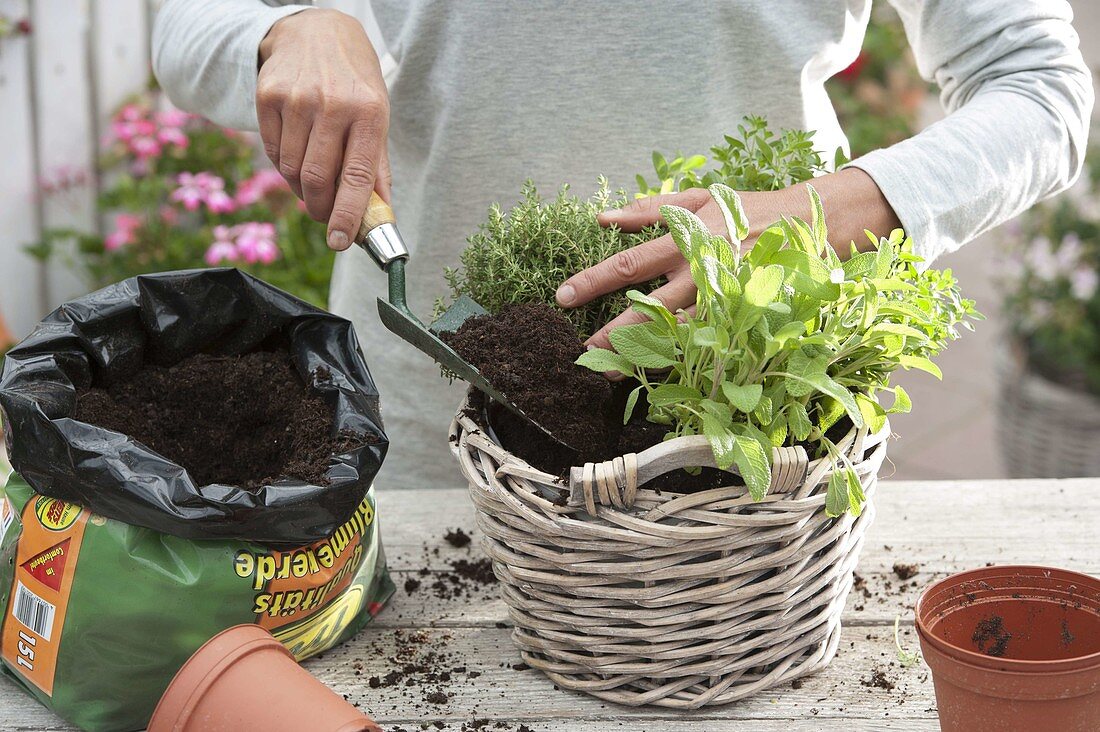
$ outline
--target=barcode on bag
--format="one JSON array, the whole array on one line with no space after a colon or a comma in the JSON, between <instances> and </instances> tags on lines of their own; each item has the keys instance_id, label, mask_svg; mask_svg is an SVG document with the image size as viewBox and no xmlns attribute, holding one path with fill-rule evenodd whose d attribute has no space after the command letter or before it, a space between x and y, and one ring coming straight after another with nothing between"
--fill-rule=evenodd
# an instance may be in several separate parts
<instances>
[{"instance_id":1,"label":"barcode on bag","mask_svg":"<svg viewBox=\"0 0 1100 732\"><path fill-rule=\"evenodd\" d=\"M21 583L17 581L15 598L12 604L12 615L22 624L47 641L51 639L56 607L35 594Z\"/></svg>"}]
</instances>

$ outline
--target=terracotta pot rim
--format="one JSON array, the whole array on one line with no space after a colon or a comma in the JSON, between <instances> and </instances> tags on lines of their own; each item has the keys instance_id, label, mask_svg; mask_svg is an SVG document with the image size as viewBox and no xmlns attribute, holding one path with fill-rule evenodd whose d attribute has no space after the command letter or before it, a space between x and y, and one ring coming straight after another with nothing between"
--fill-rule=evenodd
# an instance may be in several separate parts
<instances>
[{"instance_id":1,"label":"terracotta pot rim","mask_svg":"<svg viewBox=\"0 0 1100 732\"><path fill-rule=\"evenodd\" d=\"M179 720L187 718L209 689L226 670L245 656L263 650L274 650L283 653L293 661L293 655L267 631L255 624L245 623L225 629L209 639L199 647L176 673L154 711L149 722L160 721L158 714L171 716L171 720L166 720L174 729ZM207 658L205 652L211 646L225 641L227 636L243 635L245 636L223 655ZM188 687L173 689L176 682L192 673L197 676Z\"/></svg>"},{"instance_id":2,"label":"terracotta pot rim","mask_svg":"<svg viewBox=\"0 0 1100 732\"><path fill-rule=\"evenodd\" d=\"M1070 581L1092 587L1100 598L1100 579L1081 573L1059 568L1036 565L999 565L958 572L934 583L923 590L915 606L915 625L919 636L955 663L962 663L983 671L1004 674L1009 678L1013 675L1053 675L1059 673L1070 673L1100 666L1100 651L1061 659L1036 660L1010 659L982 654L953 644L937 636L928 627L924 611L930 597L942 590L993 575L1011 574L1041 578L1055 574ZM1005 599L1012 599L1008 596L1009 588L996 588L1005 592ZM1052 598L1045 600L1032 597L1033 601L1056 601Z\"/></svg>"}]
</instances>

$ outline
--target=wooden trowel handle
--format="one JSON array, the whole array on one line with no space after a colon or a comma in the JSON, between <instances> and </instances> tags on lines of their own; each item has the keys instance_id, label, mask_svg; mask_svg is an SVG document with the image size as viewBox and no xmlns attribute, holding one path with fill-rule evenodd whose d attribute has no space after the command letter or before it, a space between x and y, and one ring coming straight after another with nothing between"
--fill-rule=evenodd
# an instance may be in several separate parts
<instances>
[{"instance_id":1,"label":"wooden trowel handle","mask_svg":"<svg viewBox=\"0 0 1100 732\"><path fill-rule=\"evenodd\" d=\"M372 192L367 209L362 220L356 241L362 243L366 238L368 233L382 224L395 224L396 220L392 209L376 192Z\"/></svg>"},{"instance_id":2,"label":"wooden trowel handle","mask_svg":"<svg viewBox=\"0 0 1100 732\"><path fill-rule=\"evenodd\" d=\"M365 249L382 269L386 270L392 261L408 258L409 253L395 225L395 217L391 208L376 192L372 192L370 200L355 240L361 246Z\"/></svg>"}]
</instances>

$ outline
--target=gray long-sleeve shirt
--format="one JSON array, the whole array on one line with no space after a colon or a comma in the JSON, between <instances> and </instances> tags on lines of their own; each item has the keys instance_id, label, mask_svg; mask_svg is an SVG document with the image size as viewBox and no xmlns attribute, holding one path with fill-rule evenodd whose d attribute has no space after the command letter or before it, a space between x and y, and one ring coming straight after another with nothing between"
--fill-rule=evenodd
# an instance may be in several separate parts
<instances>
[{"instance_id":1,"label":"gray long-sleeve shirt","mask_svg":"<svg viewBox=\"0 0 1100 732\"><path fill-rule=\"evenodd\" d=\"M822 84L857 58L870 11L870 0L736 0L672 3L638 1L611 6L589 2L519 3L504 1L375 0L370 4L383 38L391 106L390 149L395 210L412 252L409 284L413 309L426 316L443 287L441 271L452 265L492 201L513 202L524 179L531 178L548 194L564 181L583 193L604 173L614 185L630 188L634 173L646 171L651 150L703 152L747 114L764 114L772 126L816 130L815 145L826 153L846 143ZM953 249L1072 183L1082 165L1093 96L1090 75L1081 57L1068 3L1055 0L892 0L902 18L922 75L938 83L949 116L906 141L854 161L875 180L926 260ZM380 327L372 302L385 290L384 279L364 253L356 248L338 256L330 304L333 311L354 320L382 397L391 450L380 482L388 487L454 485L458 477L446 454L445 429L462 392L441 379L434 364ZM256 58L259 43L275 21L304 7L269 7L257 0L169 0L157 16L153 42L155 74L174 103L228 126L255 129Z\"/></svg>"}]
</instances>

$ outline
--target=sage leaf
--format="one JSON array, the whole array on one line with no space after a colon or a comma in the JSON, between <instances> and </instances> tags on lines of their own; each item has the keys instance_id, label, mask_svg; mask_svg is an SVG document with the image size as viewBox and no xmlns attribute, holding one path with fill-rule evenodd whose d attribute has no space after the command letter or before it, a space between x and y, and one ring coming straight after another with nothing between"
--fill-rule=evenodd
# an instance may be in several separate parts
<instances>
[{"instance_id":1,"label":"sage leaf","mask_svg":"<svg viewBox=\"0 0 1100 732\"><path fill-rule=\"evenodd\" d=\"M741 412L748 414L755 410L760 402L763 389L761 384L738 385L728 382L723 382L721 388L724 395L731 405Z\"/></svg>"},{"instance_id":2,"label":"sage leaf","mask_svg":"<svg viewBox=\"0 0 1100 732\"><path fill-rule=\"evenodd\" d=\"M617 372L628 375L634 373L634 363L626 357L616 352L605 349L596 348L587 351L578 358L575 363L597 372Z\"/></svg>"},{"instance_id":3,"label":"sage leaf","mask_svg":"<svg viewBox=\"0 0 1100 732\"><path fill-rule=\"evenodd\" d=\"M697 390L687 385L677 384L662 384L648 393L648 401L651 406L661 407L687 402L697 402L703 398Z\"/></svg>"},{"instance_id":4,"label":"sage leaf","mask_svg":"<svg viewBox=\"0 0 1100 732\"><path fill-rule=\"evenodd\" d=\"M825 506L827 516L836 518L844 514L849 508L850 499L846 477L835 467L828 481Z\"/></svg>"},{"instance_id":5,"label":"sage leaf","mask_svg":"<svg viewBox=\"0 0 1100 732\"><path fill-rule=\"evenodd\" d=\"M675 365L676 353L674 344L657 332L652 323L640 323L612 329L608 337L614 349L636 366L643 368L663 368Z\"/></svg>"}]
</instances>

